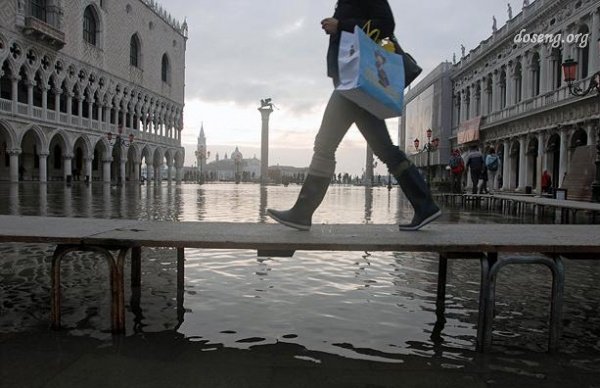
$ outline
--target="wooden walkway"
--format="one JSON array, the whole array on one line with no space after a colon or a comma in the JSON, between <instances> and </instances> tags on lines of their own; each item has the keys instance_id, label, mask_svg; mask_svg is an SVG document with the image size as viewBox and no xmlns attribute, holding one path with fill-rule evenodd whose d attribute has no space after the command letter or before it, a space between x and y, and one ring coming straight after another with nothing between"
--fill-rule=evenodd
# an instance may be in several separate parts
<instances>
[{"instance_id":1,"label":"wooden walkway","mask_svg":"<svg viewBox=\"0 0 600 388\"><path fill-rule=\"evenodd\" d=\"M445 295L447 259L478 259L481 263L481 281L478 329L478 349L483 350L491 345L492 325L495 296L495 279L499 270L507 264L544 264L553 272L553 284L549 349L556 349L558 345L564 279L563 258L600 259L600 225L561 225L433 224L418 232L399 232L396 225L314 225L310 232L300 232L275 224L192 222L167 222L71 218L0 216L0 242L35 243L46 243L57 245L52 261L52 295L51 317L54 327L60 328L60 262L66 254L76 251L93 251L105 257L109 263L112 295L112 326L115 333L123 332L125 327L125 299L124 264L131 250L131 289L139 288L141 280L141 247L172 247L178 250L178 305L183 306L184 270L184 248L225 249L244 249L257 250L259 256L292 256L295 251L383 251L434 252L439 254L438 309L443 312ZM537 253L540 255L518 256L510 253ZM119 251L115 258L113 251Z\"/></svg>"},{"instance_id":2,"label":"wooden walkway","mask_svg":"<svg viewBox=\"0 0 600 388\"><path fill-rule=\"evenodd\" d=\"M600 220L600 203L596 203L568 200L560 200L552 198L542 197L527 195L491 194L464 194L443 193L435 195L437 199L446 204L466 208L484 208L488 210L501 212L505 214L522 215L528 213L534 214L543 217L548 209L558 211L560 215L560 222L566 224L576 219L577 213L587 213L590 223L595 223Z\"/></svg>"}]
</instances>

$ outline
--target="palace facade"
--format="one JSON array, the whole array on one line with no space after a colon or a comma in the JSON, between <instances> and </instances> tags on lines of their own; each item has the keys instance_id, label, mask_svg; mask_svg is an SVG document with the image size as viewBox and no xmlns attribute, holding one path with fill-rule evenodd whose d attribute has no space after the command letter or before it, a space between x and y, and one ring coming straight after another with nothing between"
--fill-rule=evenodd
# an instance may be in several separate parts
<instances>
[{"instance_id":1,"label":"palace facade","mask_svg":"<svg viewBox=\"0 0 600 388\"><path fill-rule=\"evenodd\" d=\"M494 22L492 35L471 51L463 54L452 70L453 96L453 114L451 146L466 149L470 145L479 145L483 152L494 146L502 160L502 169L497 182L491 183L491 187L512 191L529 191L540 192L542 171L549 170L556 187L560 186L567 175L573 171L572 158L579 147L589 147L597 144L600 125L600 100L596 93L581 98L571 95L562 75L562 64L566 59L577 60L577 75L574 85L586 90L594 73L600 70L600 3L595 0L538 0L531 3L524 1L522 12L513 17L510 9L508 22L498 30ZM588 167L594 168L591 160Z\"/></svg>"},{"instance_id":2,"label":"palace facade","mask_svg":"<svg viewBox=\"0 0 600 388\"><path fill-rule=\"evenodd\" d=\"M181 179L184 155L181 139L183 124L185 57L188 24L176 21L153 0L3 0L0 15L0 180L33 180L40 181L82 179L109 182L140 179L142 163L160 182L162 165L167 165L167 179Z\"/></svg>"}]
</instances>

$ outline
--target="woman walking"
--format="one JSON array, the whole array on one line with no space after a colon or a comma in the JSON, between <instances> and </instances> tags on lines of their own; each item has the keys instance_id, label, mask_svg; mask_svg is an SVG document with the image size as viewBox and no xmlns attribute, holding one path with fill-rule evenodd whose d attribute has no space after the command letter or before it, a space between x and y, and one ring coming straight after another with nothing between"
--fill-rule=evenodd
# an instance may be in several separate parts
<instances>
[{"instance_id":1,"label":"woman walking","mask_svg":"<svg viewBox=\"0 0 600 388\"><path fill-rule=\"evenodd\" d=\"M301 230L310 230L313 214L323 200L335 169L335 152L351 125L355 123L377 157L387 165L389 171L396 179L414 209L414 217L410 223L398 225L401 231L417 230L441 216L441 211L432 198L428 186L417 169L400 149L392 143L384 120L378 118L341 95L338 91L334 90L327 105L320 128L314 143L314 152L306 179L295 204L291 209L284 211L267 209L268 215L284 225ZM328 76L332 78L335 87L339 84L338 53L342 31L353 32L355 26L363 27L370 19L372 28L379 29L382 37L392 37L395 26L394 18L387 0L339 0L333 16L320 21L322 28L330 37L327 59Z\"/></svg>"}]
</instances>

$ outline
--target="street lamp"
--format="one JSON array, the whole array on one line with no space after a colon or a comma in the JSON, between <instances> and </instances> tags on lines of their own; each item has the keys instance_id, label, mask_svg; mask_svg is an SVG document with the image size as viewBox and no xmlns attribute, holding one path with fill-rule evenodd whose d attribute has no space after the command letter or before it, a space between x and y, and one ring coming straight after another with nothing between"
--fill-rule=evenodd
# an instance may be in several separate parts
<instances>
[{"instance_id":1,"label":"street lamp","mask_svg":"<svg viewBox=\"0 0 600 388\"><path fill-rule=\"evenodd\" d=\"M420 141L417 137L414 141L414 145L415 149L419 152L427 152L427 183L430 187L431 179L431 152L437 150L439 143L439 138L433 138L432 140L432 135L433 131L429 128L426 132L427 142L424 147L423 150L419 150L420 145Z\"/></svg>"},{"instance_id":2,"label":"street lamp","mask_svg":"<svg viewBox=\"0 0 600 388\"><path fill-rule=\"evenodd\" d=\"M588 87L584 90L572 83L576 80L577 65L578 63L572 59L568 59L562 64L563 68L564 78L568 85L570 94L581 97L585 96L594 91L596 92L600 103L600 71L599 71L592 75ZM596 129L596 149L597 151L595 163L596 170L595 179L591 185L592 191L592 202L600 202L600 125L598 125ZM600 49L600 41L599 39L598 44Z\"/></svg>"}]
</instances>

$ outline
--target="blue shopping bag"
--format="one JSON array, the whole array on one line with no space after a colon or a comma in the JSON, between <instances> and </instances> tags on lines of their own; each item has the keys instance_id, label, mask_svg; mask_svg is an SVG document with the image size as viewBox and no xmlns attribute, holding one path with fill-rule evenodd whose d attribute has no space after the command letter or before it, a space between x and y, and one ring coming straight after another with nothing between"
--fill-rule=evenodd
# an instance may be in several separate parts
<instances>
[{"instance_id":1,"label":"blue shopping bag","mask_svg":"<svg viewBox=\"0 0 600 388\"><path fill-rule=\"evenodd\" d=\"M356 26L353 33L342 31L338 59L340 83L337 88L340 93L380 119L402 116L405 80L404 75L404 65L402 56L388 51L368 37L362 29Z\"/></svg>"}]
</instances>

